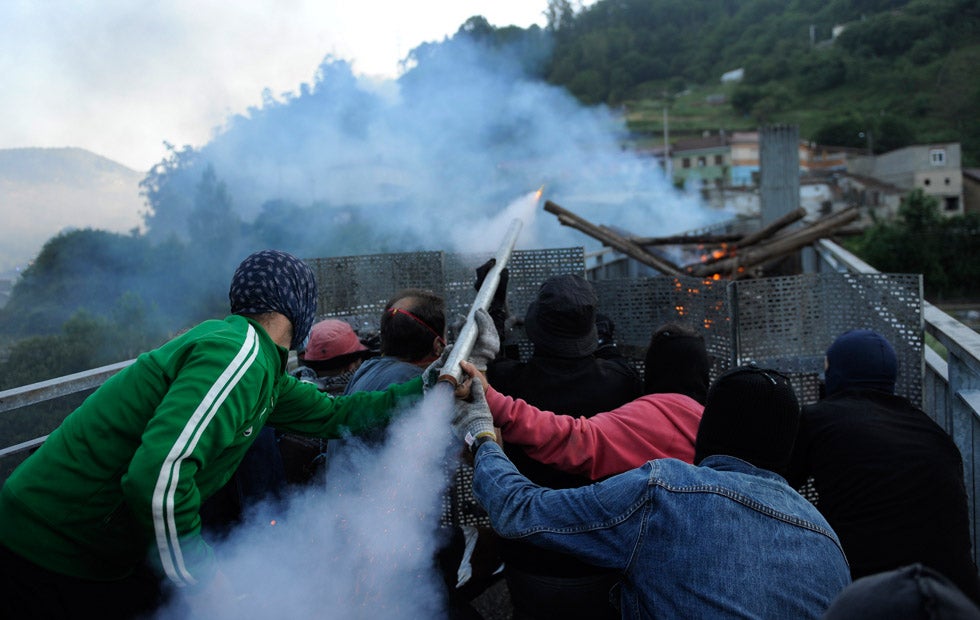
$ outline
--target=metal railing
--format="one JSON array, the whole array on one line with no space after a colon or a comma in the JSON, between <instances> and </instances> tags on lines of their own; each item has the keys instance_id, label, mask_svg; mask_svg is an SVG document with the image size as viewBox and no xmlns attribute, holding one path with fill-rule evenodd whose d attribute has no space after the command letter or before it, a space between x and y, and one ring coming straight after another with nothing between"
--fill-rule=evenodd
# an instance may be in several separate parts
<instances>
[{"instance_id":1,"label":"metal railing","mask_svg":"<svg viewBox=\"0 0 980 620\"><path fill-rule=\"evenodd\" d=\"M12 411L74 395L97 388L110 377L135 361L129 360L77 373L3 391L0 391L0 415L7 415ZM43 443L47 436L45 435L0 448L0 459L29 450Z\"/></svg>"}]
</instances>

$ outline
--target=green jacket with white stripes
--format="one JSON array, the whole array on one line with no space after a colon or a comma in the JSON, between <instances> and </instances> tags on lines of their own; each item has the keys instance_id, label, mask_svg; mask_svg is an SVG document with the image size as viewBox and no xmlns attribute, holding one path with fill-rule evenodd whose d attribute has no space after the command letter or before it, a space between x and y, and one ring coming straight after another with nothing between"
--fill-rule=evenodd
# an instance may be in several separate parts
<instances>
[{"instance_id":1,"label":"green jacket with white stripes","mask_svg":"<svg viewBox=\"0 0 980 620\"><path fill-rule=\"evenodd\" d=\"M207 582L216 569L211 549L200 536L200 503L227 482L264 424L306 435L336 438L347 428L353 435L386 423L399 409L417 402L423 392L420 378L382 390L335 398L286 374L287 351L275 343L260 325L250 319L233 315L221 320L206 321L157 349L144 354L89 396L9 478L0 492L0 544L50 571L86 579L109 580L125 578L147 558L179 587Z\"/></svg>"}]
</instances>

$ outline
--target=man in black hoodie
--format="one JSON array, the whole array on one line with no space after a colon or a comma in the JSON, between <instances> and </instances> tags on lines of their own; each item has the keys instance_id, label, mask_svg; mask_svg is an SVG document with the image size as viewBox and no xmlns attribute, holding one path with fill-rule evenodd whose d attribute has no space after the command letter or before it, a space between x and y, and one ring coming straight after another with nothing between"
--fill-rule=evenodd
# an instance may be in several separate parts
<instances>
[{"instance_id":1,"label":"man in black hoodie","mask_svg":"<svg viewBox=\"0 0 980 620\"><path fill-rule=\"evenodd\" d=\"M853 579L919 562L945 575L974 601L980 601L980 581L972 556L962 457L951 437L921 410L894 392L897 373L897 357L889 341L872 330L851 330L838 337L825 354L826 398L803 409L789 477L790 484L798 488L811 476L818 495L817 506L838 535L849 562Z\"/></svg>"},{"instance_id":2,"label":"man in black hoodie","mask_svg":"<svg viewBox=\"0 0 980 620\"><path fill-rule=\"evenodd\" d=\"M527 361L499 360L490 364L487 373L488 381L501 393L521 399L541 409L576 416L590 417L598 413L612 410L642 395L641 378L631 367L617 360L603 359L594 355L599 346L596 323L598 301L593 286L579 275L565 274L549 278L541 285L536 300L530 304L524 319L525 330L534 347L533 355ZM618 581L615 574L586 564L568 555L540 549L525 542L507 540L501 542L501 553L517 619L554 617L599 619L619 617L619 613L609 602L609 590ZM520 471L535 483L552 488L578 487L591 482L587 478L564 473L531 459L521 446L505 445L505 451Z\"/></svg>"}]
</instances>

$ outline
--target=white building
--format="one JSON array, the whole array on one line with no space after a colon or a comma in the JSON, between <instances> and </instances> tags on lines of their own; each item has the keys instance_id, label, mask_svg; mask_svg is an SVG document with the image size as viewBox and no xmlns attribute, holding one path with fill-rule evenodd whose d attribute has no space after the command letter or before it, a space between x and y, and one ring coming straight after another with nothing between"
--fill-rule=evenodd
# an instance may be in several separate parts
<instances>
[{"instance_id":1,"label":"white building","mask_svg":"<svg viewBox=\"0 0 980 620\"><path fill-rule=\"evenodd\" d=\"M941 212L947 215L960 215L964 214L963 199L963 177L961 167L961 149L959 143L941 143L924 145L914 145L875 156L867 156L848 159L847 169L849 173L870 177L892 185L907 193L915 189L921 189L926 194L934 197L939 201Z\"/></svg>"}]
</instances>

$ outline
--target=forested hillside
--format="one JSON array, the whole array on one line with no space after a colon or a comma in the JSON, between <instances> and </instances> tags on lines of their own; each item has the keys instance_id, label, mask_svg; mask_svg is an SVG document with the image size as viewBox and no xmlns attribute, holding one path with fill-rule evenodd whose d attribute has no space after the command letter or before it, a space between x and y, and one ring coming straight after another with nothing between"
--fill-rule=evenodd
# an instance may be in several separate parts
<instances>
[{"instance_id":1,"label":"forested hillside","mask_svg":"<svg viewBox=\"0 0 980 620\"><path fill-rule=\"evenodd\" d=\"M549 26L555 33L554 53L544 72L550 82L563 85L584 102L626 106L637 131L660 131L659 113L667 103L680 126L689 130L754 128L763 123L798 123L802 135L821 143L886 151L914 142L961 141L966 165L980 165L980 126L976 112L980 107L980 2L967 0L602 0L576 14L568 0L551 0ZM736 85L722 86L721 74L743 67L744 79ZM697 120L685 124L684 111L696 110ZM704 104L712 94L715 105Z\"/></svg>"}]
</instances>

